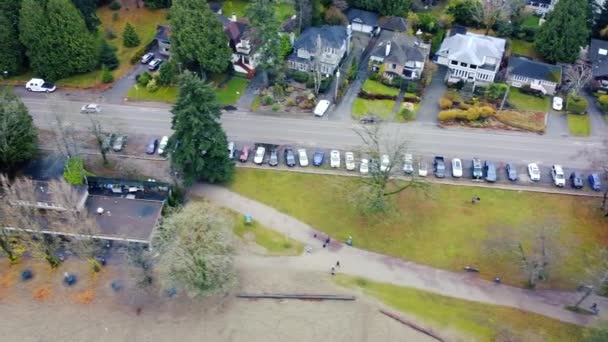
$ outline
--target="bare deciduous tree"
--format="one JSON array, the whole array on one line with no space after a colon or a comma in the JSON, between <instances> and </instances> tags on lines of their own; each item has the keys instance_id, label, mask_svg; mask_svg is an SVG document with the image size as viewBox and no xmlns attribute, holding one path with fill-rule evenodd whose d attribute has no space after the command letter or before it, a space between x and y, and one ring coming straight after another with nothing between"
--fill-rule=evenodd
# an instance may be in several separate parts
<instances>
[{"instance_id":1,"label":"bare deciduous tree","mask_svg":"<svg viewBox=\"0 0 608 342\"><path fill-rule=\"evenodd\" d=\"M68 158L78 154L78 150L75 138L74 137L75 131L73 125L66 120L64 114L66 109L61 107L61 105L57 103L52 103L51 107L52 111L47 118L53 137L55 146L60 153Z\"/></svg>"},{"instance_id":2,"label":"bare deciduous tree","mask_svg":"<svg viewBox=\"0 0 608 342\"><path fill-rule=\"evenodd\" d=\"M579 60L574 64L567 66L564 73L566 84L567 90L571 92L575 95L578 95L581 89L582 89L588 85L592 78L592 73L591 66L587 63L581 60Z\"/></svg>"},{"instance_id":3,"label":"bare deciduous tree","mask_svg":"<svg viewBox=\"0 0 608 342\"><path fill-rule=\"evenodd\" d=\"M99 120L95 118L90 113L88 114L91 125L90 131L94 135L97 145L102 157L103 161L103 165L108 165L107 152L108 146L104 146L104 140L106 137L102 130L102 126Z\"/></svg>"},{"instance_id":4,"label":"bare deciduous tree","mask_svg":"<svg viewBox=\"0 0 608 342\"><path fill-rule=\"evenodd\" d=\"M546 226L544 225L539 228L534 242L528 247L524 247L524 244L520 241L517 242L516 252L520 259L521 267L527 278L527 284L530 288L534 288L538 281L544 281L548 279L549 273L549 267L552 260L553 244L551 240L557 229L552 226Z\"/></svg>"},{"instance_id":5,"label":"bare deciduous tree","mask_svg":"<svg viewBox=\"0 0 608 342\"><path fill-rule=\"evenodd\" d=\"M511 8L508 1L504 0L482 0L477 7L477 11L475 12L476 20L481 23L482 23L485 28L485 35L488 35L490 31L498 21L508 18Z\"/></svg>"},{"instance_id":6,"label":"bare deciduous tree","mask_svg":"<svg viewBox=\"0 0 608 342\"><path fill-rule=\"evenodd\" d=\"M315 50L313 59L312 64L312 69L311 71L313 76L314 86L314 94L318 96L319 92L323 78L322 65L323 47L323 43L320 35L317 35L315 46Z\"/></svg>"}]
</instances>

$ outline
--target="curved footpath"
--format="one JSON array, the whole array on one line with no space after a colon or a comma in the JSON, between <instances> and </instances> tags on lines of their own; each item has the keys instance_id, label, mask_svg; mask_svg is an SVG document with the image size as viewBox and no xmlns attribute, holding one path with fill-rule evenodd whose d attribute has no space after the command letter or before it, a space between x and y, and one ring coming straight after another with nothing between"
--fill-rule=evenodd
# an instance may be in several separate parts
<instances>
[{"instance_id":1,"label":"curved footpath","mask_svg":"<svg viewBox=\"0 0 608 342\"><path fill-rule=\"evenodd\" d=\"M608 311L608 299L592 295L582 304L587 307L592 303L597 303L600 311L600 317L576 314L565 309L564 306L574 304L580 297L580 293L542 290L528 290L505 285L499 285L480 279L473 274L451 272L348 246L339 241L332 240L329 248L322 248L323 239L327 236L308 225L275 209L232 192L224 187L206 184L199 184L190 189L191 194L202 196L217 204L244 214L248 214L264 225L312 247L312 253L294 257L254 257L240 258L238 263L271 267L277 270L288 268L327 272L339 259L341 266L339 272L401 286L411 287L447 296L490 304L507 306L547 316L562 321L582 325L592 325Z\"/></svg>"}]
</instances>

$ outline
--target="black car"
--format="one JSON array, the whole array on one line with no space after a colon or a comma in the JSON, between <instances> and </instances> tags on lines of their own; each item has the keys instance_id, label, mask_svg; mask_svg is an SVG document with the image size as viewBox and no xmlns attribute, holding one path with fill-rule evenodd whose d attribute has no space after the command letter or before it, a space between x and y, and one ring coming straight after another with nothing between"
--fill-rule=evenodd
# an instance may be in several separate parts
<instances>
[{"instance_id":1,"label":"black car","mask_svg":"<svg viewBox=\"0 0 608 342\"><path fill-rule=\"evenodd\" d=\"M434 159L434 164L433 162L434 168L434 173L437 178L444 178L445 176L445 168L446 170L445 164L444 157L440 156L436 156Z\"/></svg>"},{"instance_id":2,"label":"black car","mask_svg":"<svg viewBox=\"0 0 608 342\"><path fill-rule=\"evenodd\" d=\"M583 177L579 172L575 171L573 172L572 172L569 178L570 178L571 186L574 188L579 189L583 188L584 184Z\"/></svg>"},{"instance_id":3,"label":"black car","mask_svg":"<svg viewBox=\"0 0 608 342\"><path fill-rule=\"evenodd\" d=\"M497 178L496 168L493 162L485 161L484 165L484 169L485 179L488 182L496 182Z\"/></svg>"},{"instance_id":4,"label":"black car","mask_svg":"<svg viewBox=\"0 0 608 342\"><path fill-rule=\"evenodd\" d=\"M159 140L154 138L154 139L149 140L149 141L146 147L146 153L149 154L153 154L155 153L158 146Z\"/></svg>"},{"instance_id":5,"label":"black car","mask_svg":"<svg viewBox=\"0 0 608 342\"><path fill-rule=\"evenodd\" d=\"M511 181L517 181L518 177L517 171L515 166L511 163L507 163L505 169L507 178Z\"/></svg>"},{"instance_id":6,"label":"black car","mask_svg":"<svg viewBox=\"0 0 608 342\"><path fill-rule=\"evenodd\" d=\"M274 150L271 150L268 162L269 166L277 166L278 164L278 154L276 149L272 149Z\"/></svg>"},{"instance_id":7,"label":"black car","mask_svg":"<svg viewBox=\"0 0 608 342\"><path fill-rule=\"evenodd\" d=\"M377 117L373 115L368 115L370 116L365 116L360 119L360 123L366 124L369 123L376 123L380 122L380 119Z\"/></svg>"},{"instance_id":8,"label":"black car","mask_svg":"<svg viewBox=\"0 0 608 342\"><path fill-rule=\"evenodd\" d=\"M285 162L288 167L292 167L296 165L295 157L294 153L292 149L288 148L289 149L285 149L284 153L285 157Z\"/></svg>"},{"instance_id":9,"label":"black car","mask_svg":"<svg viewBox=\"0 0 608 342\"><path fill-rule=\"evenodd\" d=\"M472 176L473 180L479 180L483 178L483 174L482 165L481 161L477 158L473 158L472 161Z\"/></svg>"}]
</instances>

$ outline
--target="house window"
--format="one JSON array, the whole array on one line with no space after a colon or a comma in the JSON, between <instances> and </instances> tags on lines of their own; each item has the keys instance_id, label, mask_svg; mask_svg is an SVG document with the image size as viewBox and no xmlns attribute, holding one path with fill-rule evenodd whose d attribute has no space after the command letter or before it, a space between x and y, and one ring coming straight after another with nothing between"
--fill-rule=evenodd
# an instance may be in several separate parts
<instances>
[{"instance_id":1,"label":"house window","mask_svg":"<svg viewBox=\"0 0 608 342\"><path fill-rule=\"evenodd\" d=\"M467 63L462 62L461 61L460 66L465 67L467 67Z\"/></svg>"},{"instance_id":2,"label":"house window","mask_svg":"<svg viewBox=\"0 0 608 342\"><path fill-rule=\"evenodd\" d=\"M451 61L451 65L458 65L458 61Z\"/></svg>"},{"instance_id":3,"label":"house window","mask_svg":"<svg viewBox=\"0 0 608 342\"><path fill-rule=\"evenodd\" d=\"M468 66L472 69L477 69L477 65L474 65L472 64Z\"/></svg>"},{"instance_id":4,"label":"house window","mask_svg":"<svg viewBox=\"0 0 608 342\"><path fill-rule=\"evenodd\" d=\"M392 64L392 69L396 69L397 67L397 65L396 64Z\"/></svg>"}]
</instances>

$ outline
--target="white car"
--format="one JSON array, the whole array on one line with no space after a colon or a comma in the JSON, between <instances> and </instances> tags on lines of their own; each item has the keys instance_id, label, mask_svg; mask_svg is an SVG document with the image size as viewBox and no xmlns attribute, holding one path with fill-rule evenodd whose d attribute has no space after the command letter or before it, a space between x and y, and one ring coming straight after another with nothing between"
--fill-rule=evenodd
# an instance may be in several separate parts
<instances>
[{"instance_id":1,"label":"white car","mask_svg":"<svg viewBox=\"0 0 608 342\"><path fill-rule=\"evenodd\" d=\"M352 152L346 152L345 155L345 161L346 169L349 171L355 170L356 167L354 153Z\"/></svg>"},{"instance_id":2,"label":"white car","mask_svg":"<svg viewBox=\"0 0 608 342\"><path fill-rule=\"evenodd\" d=\"M84 105L81 108L81 113L97 113L101 112L101 108L98 104L92 103Z\"/></svg>"},{"instance_id":3,"label":"white car","mask_svg":"<svg viewBox=\"0 0 608 342\"><path fill-rule=\"evenodd\" d=\"M452 176L456 178L458 178L462 177L463 173L462 163L460 159L456 158L452 159Z\"/></svg>"},{"instance_id":4,"label":"white car","mask_svg":"<svg viewBox=\"0 0 608 342\"><path fill-rule=\"evenodd\" d=\"M413 162L413 158L412 154L408 153L405 153L404 156L404 160L403 169L404 173L409 175L413 173L414 171Z\"/></svg>"},{"instance_id":5,"label":"white car","mask_svg":"<svg viewBox=\"0 0 608 342\"><path fill-rule=\"evenodd\" d=\"M381 172L385 172L389 169L390 165L390 163L389 156L385 154L381 156L380 169Z\"/></svg>"},{"instance_id":6,"label":"white car","mask_svg":"<svg viewBox=\"0 0 608 342\"><path fill-rule=\"evenodd\" d=\"M168 143L168 136L163 136L160 141L157 151L159 155L162 155L164 153Z\"/></svg>"},{"instance_id":7,"label":"white car","mask_svg":"<svg viewBox=\"0 0 608 342\"><path fill-rule=\"evenodd\" d=\"M329 107L331 103L327 100L320 100L318 104L316 106L314 110L314 115L320 117L322 117L325 113Z\"/></svg>"},{"instance_id":8,"label":"white car","mask_svg":"<svg viewBox=\"0 0 608 342\"><path fill-rule=\"evenodd\" d=\"M156 54L149 52L151 53L147 53L142 56L141 61L142 64L147 64L152 60L154 59L155 55Z\"/></svg>"},{"instance_id":9,"label":"white car","mask_svg":"<svg viewBox=\"0 0 608 342\"><path fill-rule=\"evenodd\" d=\"M234 142L229 142L228 145L228 154L230 159L232 159L234 158L235 146Z\"/></svg>"},{"instance_id":10,"label":"white car","mask_svg":"<svg viewBox=\"0 0 608 342\"><path fill-rule=\"evenodd\" d=\"M52 92L56 90L56 86L54 84L46 82L42 79L41 79L34 78L27 82L25 86L27 91L38 92L45 92L47 93Z\"/></svg>"},{"instance_id":11,"label":"white car","mask_svg":"<svg viewBox=\"0 0 608 342\"><path fill-rule=\"evenodd\" d=\"M361 174L365 175L369 173L369 163L368 159L361 159L360 165L360 169L359 169Z\"/></svg>"},{"instance_id":12,"label":"white car","mask_svg":"<svg viewBox=\"0 0 608 342\"><path fill-rule=\"evenodd\" d=\"M529 176L532 181L540 181L541 176L539 167L538 166L536 163L532 163L528 164L528 172Z\"/></svg>"},{"instance_id":13,"label":"white car","mask_svg":"<svg viewBox=\"0 0 608 342\"><path fill-rule=\"evenodd\" d=\"M330 166L333 168L339 168L340 166L340 152L336 150L332 150L330 153Z\"/></svg>"},{"instance_id":14,"label":"white car","mask_svg":"<svg viewBox=\"0 0 608 342\"><path fill-rule=\"evenodd\" d=\"M563 169L560 165L553 165L551 170L551 174L553 179L554 185L558 187L564 187L566 183L566 181Z\"/></svg>"},{"instance_id":15,"label":"white car","mask_svg":"<svg viewBox=\"0 0 608 342\"><path fill-rule=\"evenodd\" d=\"M253 160L255 164L261 165L263 162L264 157L265 153L265 148L261 146L259 146L256 150L255 155Z\"/></svg>"},{"instance_id":16,"label":"white car","mask_svg":"<svg viewBox=\"0 0 608 342\"><path fill-rule=\"evenodd\" d=\"M418 165L418 175L421 177L425 177L428 175L428 171L426 163L425 163L421 161Z\"/></svg>"},{"instance_id":17,"label":"white car","mask_svg":"<svg viewBox=\"0 0 608 342\"><path fill-rule=\"evenodd\" d=\"M552 106L554 110L561 111L563 108L563 100L561 97L555 96L554 98L553 96Z\"/></svg>"},{"instance_id":18,"label":"white car","mask_svg":"<svg viewBox=\"0 0 608 342\"><path fill-rule=\"evenodd\" d=\"M299 149L298 151L298 155L299 163L301 167L305 167L309 164L306 150L304 149Z\"/></svg>"}]
</instances>

